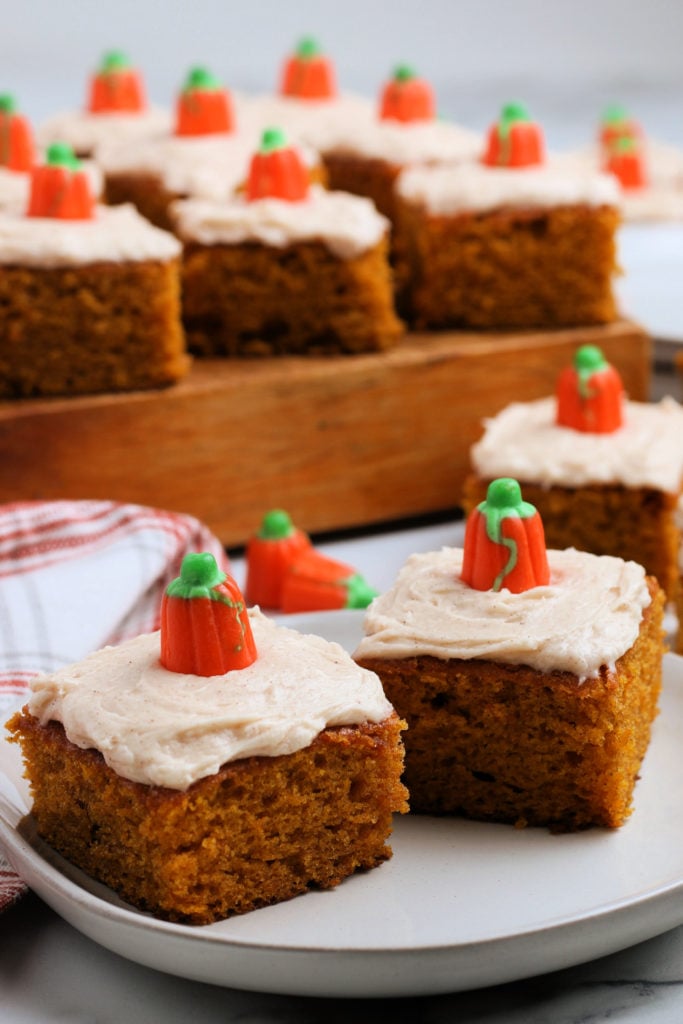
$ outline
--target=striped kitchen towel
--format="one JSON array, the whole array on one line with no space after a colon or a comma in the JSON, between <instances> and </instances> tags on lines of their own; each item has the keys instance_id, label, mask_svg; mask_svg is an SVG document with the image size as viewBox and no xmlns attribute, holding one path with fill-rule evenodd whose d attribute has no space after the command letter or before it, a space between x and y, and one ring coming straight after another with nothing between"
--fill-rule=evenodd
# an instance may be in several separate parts
<instances>
[{"instance_id":1,"label":"striped kitchen towel","mask_svg":"<svg viewBox=\"0 0 683 1024\"><path fill-rule=\"evenodd\" d=\"M19 704L34 674L56 670L101 647L157 628L161 596L169 581L179 574L182 557L190 551L210 551L225 571L229 565L222 545L206 526L191 516L137 505L94 501L23 502L0 506L0 715ZM26 889L12 872L0 852L0 910L13 903Z\"/></svg>"}]
</instances>

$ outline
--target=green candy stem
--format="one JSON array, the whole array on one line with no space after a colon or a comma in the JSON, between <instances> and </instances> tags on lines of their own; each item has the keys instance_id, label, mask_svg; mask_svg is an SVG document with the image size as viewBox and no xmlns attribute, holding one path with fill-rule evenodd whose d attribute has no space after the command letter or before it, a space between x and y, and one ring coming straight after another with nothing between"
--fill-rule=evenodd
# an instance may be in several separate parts
<instances>
[{"instance_id":1,"label":"green candy stem","mask_svg":"<svg viewBox=\"0 0 683 1024\"><path fill-rule=\"evenodd\" d=\"M492 589L496 591L501 589L504 579L514 568L517 563L518 555L517 543L514 539L502 537L502 524L504 519L513 516L524 519L534 516L537 510L532 504L523 500L519 483L511 478L500 478L491 482L488 488L486 500L478 505L478 510L485 517L487 537L494 543L500 544L508 549L509 555L508 561L494 581Z\"/></svg>"},{"instance_id":2,"label":"green candy stem","mask_svg":"<svg viewBox=\"0 0 683 1024\"><path fill-rule=\"evenodd\" d=\"M213 555L207 552L187 554L182 560L180 576L170 583L166 592L168 596L188 599L197 598L208 598L232 605L234 603L218 593L213 589L226 579L226 574L220 571Z\"/></svg>"},{"instance_id":3,"label":"green candy stem","mask_svg":"<svg viewBox=\"0 0 683 1024\"><path fill-rule=\"evenodd\" d=\"M505 104L502 109L498 124L499 135L503 138L507 138L511 128L514 124L521 122L529 122L530 118L526 107L521 103L516 101Z\"/></svg>"},{"instance_id":4,"label":"green candy stem","mask_svg":"<svg viewBox=\"0 0 683 1024\"><path fill-rule=\"evenodd\" d=\"M190 70L183 87L184 92L195 90L215 90L220 88L221 84L217 78L205 67L195 67Z\"/></svg>"},{"instance_id":5,"label":"green candy stem","mask_svg":"<svg viewBox=\"0 0 683 1024\"><path fill-rule=\"evenodd\" d=\"M287 144L287 140L284 132L280 128L272 127L264 130L261 139L260 152L265 154L286 148Z\"/></svg>"},{"instance_id":6,"label":"green candy stem","mask_svg":"<svg viewBox=\"0 0 683 1024\"><path fill-rule=\"evenodd\" d=\"M592 395L590 384L592 376L596 373L606 370L609 365L600 348L593 345L583 345L577 351L574 358L574 367L577 374L579 394L584 400Z\"/></svg>"},{"instance_id":7,"label":"green candy stem","mask_svg":"<svg viewBox=\"0 0 683 1024\"><path fill-rule=\"evenodd\" d=\"M359 574L354 574L343 581L347 591L347 598L345 607L348 609L366 609L373 599L378 596L378 591L371 587L363 577Z\"/></svg>"},{"instance_id":8,"label":"green candy stem","mask_svg":"<svg viewBox=\"0 0 683 1024\"><path fill-rule=\"evenodd\" d=\"M290 536L295 532L295 528L289 515L286 511L279 509L274 509L265 514L257 535L259 539L270 540L281 540Z\"/></svg>"},{"instance_id":9,"label":"green candy stem","mask_svg":"<svg viewBox=\"0 0 683 1024\"><path fill-rule=\"evenodd\" d=\"M102 73L111 73L130 68L130 62L127 56L123 51L117 50L113 50L105 53L102 59L99 70Z\"/></svg>"},{"instance_id":10,"label":"green candy stem","mask_svg":"<svg viewBox=\"0 0 683 1024\"><path fill-rule=\"evenodd\" d=\"M618 104L610 104L604 111L601 120L606 125L614 125L626 122L629 118L626 108Z\"/></svg>"},{"instance_id":11,"label":"green candy stem","mask_svg":"<svg viewBox=\"0 0 683 1024\"><path fill-rule=\"evenodd\" d=\"M13 95L8 93L0 94L0 112L7 114L11 114L15 113L17 108L16 101Z\"/></svg>"},{"instance_id":12,"label":"green candy stem","mask_svg":"<svg viewBox=\"0 0 683 1024\"><path fill-rule=\"evenodd\" d=\"M312 59L320 55L321 51L320 45L315 37L307 36L300 40L296 49L296 56L301 59L307 60Z\"/></svg>"},{"instance_id":13,"label":"green candy stem","mask_svg":"<svg viewBox=\"0 0 683 1024\"><path fill-rule=\"evenodd\" d=\"M61 166L73 171L80 169L80 162L76 157L71 146L67 143L61 142L54 142L48 148L46 155L46 163L51 166Z\"/></svg>"},{"instance_id":14,"label":"green candy stem","mask_svg":"<svg viewBox=\"0 0 683 1024\"><path fill-rule=\"evenodd\" d=\"M410 65L403 64L396 67L393 77L395 82L406 82L416 78L417 76L415 71Z\"/></svg>"}]
</instances>

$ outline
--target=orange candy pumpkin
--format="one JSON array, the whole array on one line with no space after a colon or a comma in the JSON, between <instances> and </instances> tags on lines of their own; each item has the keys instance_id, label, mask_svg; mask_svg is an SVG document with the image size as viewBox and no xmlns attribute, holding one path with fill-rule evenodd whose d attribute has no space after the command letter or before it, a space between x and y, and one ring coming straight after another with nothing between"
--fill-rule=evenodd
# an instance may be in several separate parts
<instances>
[{"instance_id":1,"label":"orange candy pumpkin","mask_svg":"<svg viewBox=\"0 0 683 1024\"><path fill-rule=\"evenodd\" d=\"M337 93L334 69L332 63L322 52L316 40L309 36L300 41L294 53L286 60L281 77L280 95L305 100L329 100L335 98Z\"/></svg>"},{"instance_id":2,"label":"orange candy pumpkin","mask_svg":"<svg viewBox=\"0 0 683 1024\"><path fill-rule=\"evenodd\" d=\"M105 55L99 68L91 78L87 106L88 111L95 114L116 113L140 113L146 109L147 103L144 87L140 73L132 67L126 55L119 51L111 51Z\"/></svg>"},{"instance_id":3,"label":"orange candy pumpkin","mask_svg":"<svg viewBox=\"0 0 683 1024\"><path fill-rule=\"evenodd\" d=\"M597 346L586 345L577 349L572 366L566 367L559 375L556 390L557 405L556 420L558 425L588 433L611 433L619 429L623 422L623 385L618 371L606 361L601 350Z\"/></svg>"},{"instance_id":4,"label":"orange candy pumpkin","mask_svg":"<svg viewBox=\"0 0 683 1024\"><path fill-rule=\"evenodd\" d=\"M230 94L211 73L204 68L194 68L190 72L176 103L175 134L179 136L198 136L231 132L235 130L235 114Z\"/></svg>"},{"instance_id":5,"label":"orange candy pumpkin","mask_svg":"<svg viewBox=\"0 0 683 1024\"><path fill-rule=\"evenodd\" d=\"M435 101L433 89L427 81L418 77L410 67L402 65L395 70L393 77L383 88L380 105L380 119L385 120L395 120L405 123L434 120L435 114Z\"/></svg>"},{"instance_id":6,"label":"orange candy pumpkin","mask_svg":"<svg viewBox=\"0 0 683 1024\"><path fill-rule=\"evenodd\" d=\"M603 153L608 153L616 141L625 137L633 139L642 140L642 129L640 123L631 117L623 107L614 105L607 108L602 115L599 132L599 144Z\"/></svg>"},{"instance_id":7,"label":"orange candy pumpkin","mask_svg":"<svg viewBox=\"0 0 683 1024\"><path fill-rule=\"evenodd\" d=\"M17 111L15 99L10 94L1 94L0 99L0 165L12 171L25 173L31 170L35 161L35 147L32 130L28 120Z\"/></svg>"},{"instance_id":8,"label":"orange candy pumpkin","mask_svg":"<svg viewBox=\"0 0 683 1024\"><path fill-rule=\"evenodd\" d=\"M519 168L543 164L545 160L545 144L542 130L536 122L531 121L525 107L518 103L511 103L504 107L498 122L489 129L486 146L482 162L489 166Z\"/></svg>"},{"instance_id":9,"label":"orange candy pumpkin","mask_svg":"<svg viewBox=\"0 0 683 1024\"><path fill-rule=\"evenodd\" d=\"M95 202L88 177L82 169L70 146L63 143L53 143L48 150L45 164L34 167L32 171L27 216L73 220L92 220L95 213Z\"/></svg>"},{"instance_id":10,"label":"orange candy pumpkin","mask_svg":"<svg viewBox=\"0 0 683 1024\"><path fill-rule=\"evenodd\" d=\"M473 589L498 591L504 588L516 594L548 583L550 578L542 520L535 507L522 499L519 483L512 478L499 478L489 484L486 500L478 505L470 514L466 524L461 579Z\"/></svg>"},{"instance_id":11,"label":"orange candy pumpkin","mask_svg":"<svg viewBox=\"0 0 683 1024\"><path fill-rule=\"evenodd\" d=\"M267 198L276 198L292 202L304 201L309 194L310 182L309 172L297 150L293 147L288 145L284 133L278 129L273 128L264 130L260 149L252 158L246 185L246 197L249 202Z\"/></svg>"},{"instance_id":12,"label":"orange candy pumpkin","mask_svg":"<svg viewBox=\"0 0 683 1024\"><path fill-rule=\"evenodd\" d=\"M307 534L294 526L289 515L284 510L276 509L265 514L258 532L248 541L246 553L246 578L245 591L247 600L250 605L256 604L265 609L280 609L282 604L282 589L285 576L296 559L311 548L311 542Z\"/></svg>"},{"instance_id":13,"label":"orange candy pumpkin","mask_svg":"<svg viewBox=\"0 0 683 1024\"><path fill-rule=\"evenodd\" d=\"M323 610L364 609L378 593L352 567L310 548L293 561L283 580L281 602L281 608L284 613L297 613Z\"/></svg>"},{"instance_id":14,"label":"orange candy pumpkin","mask_svg":"<svg viewBox=\"0 0 683 1024\"><path fill-rule=\"evenodd\" d=\"M256 660L257 653L245 602L240 590L233 578L220 571L213 556L205 552L186 555L182 562L180 576L169 585L162 599L161 612L161 663L168 671L203 676L222 675L229 671L246 668Z\"/></svg>"},{"instance_id":15,"label":"orange candy pumpkin","mask_svg":"<svg viewBox=\"0 0 683 1024\"><path fill-rule=\"evenodd\" d=\"M638 190L648 186L648 178L645 157L642 145L637 138L624 136L612 142L604 160L603 169L615 176L624 190Z\"/></svg>"}]
</instances>

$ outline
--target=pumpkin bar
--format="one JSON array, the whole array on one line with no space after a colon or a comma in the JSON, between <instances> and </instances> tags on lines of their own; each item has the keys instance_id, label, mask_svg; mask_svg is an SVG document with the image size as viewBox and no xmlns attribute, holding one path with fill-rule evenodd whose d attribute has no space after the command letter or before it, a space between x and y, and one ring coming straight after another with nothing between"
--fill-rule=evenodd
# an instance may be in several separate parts
<instances>
[{"instance_id":1,"label":"pumpkin bar","mask_svg":"<svg viewBox=\"0 0 683 1024\"><path fill-rule=\"evenodd\" d=\"M48 150L47 163L33 168L28 207L7 205L0 214L0 397L8 398L125 390L165 386L181 378L189 368L180 314L179 277L180 245L172 235L154 228L131 207L110 208L93 203L89 178L67 146L56 144Z\"/></svg>"},{"instance_id":2,"label":"pumpkin bar","mask_svg":"<svg viewBox=\"0 0 683 1024\"><path fill-rule=\"evenodd\" d=\"M244 192L224 202L195 199L179 201L171 207L175 231L184 246L182 280L184 321L190 349L200 355L244 356L349 354L386 349L397 343L404 330L394 311L391 275L387 258L389 225L368 199L311 185L309 175L296 147L289 146L282 132L277 129L264 132L261 149L253 156Z\"/></svg>"},{"instance_id":3,"label":"pumpkin bar","mask_svg":"<svg viewBox=\"0 0 683 1024\"><path fill-rule=\"evenodd\" d=\"M621 826L631 813L635 785L649 741L661 686L663 593L656 580L634 562L576 551L545 549L542 520L533 505L522 499L518 482L508 477L492 481L486 499L467 518L464 549L449 548L410 557L391 589L374 601L366 613L363 637L353 657L361 666L378 673L390 702L407 722L405 779L413 812L455 815L522 826L542 826L558 831Z\"/></svg>"},{"instance_id":4,"label":"pumpkin bar","mask_svg":"<svg viewBox=\"0 0 683 1024\"><path fill-rule=\"evenodd\" d=\"M626 400L619 375L595 345L578 348L571 366L566 367L559 376L555 395L531 402L513 402L484 423L482 436L469 451L472 470L465 482L461 503L467 513L484 498L490 480L502 475L514 475L523 485L526 496L541 512L548 544L556 548L574 547L601 555L611 555L638 562L656 578L670 599L676 592L681 535L677 510L683 486L683 457L680 441L683 425L683 408L670 396L657 403L640 403Z\"/></svg>"},{"instance_id":5,"label":"pumpkin bar","mask_svg":"<svg viewBox=\"0 0 683 1024\"><path fill-rule=\"evenodd\" d=\"M94 157L100 146L115 141L120 145L126 145L145 137L150 137L168 130L170 122L169 111L148 102L142 71L134 66L122 50L107 51L87 83L86 99L82 109L59 112L40 124L37 129L37 141L44 149L56 142L68 143L79 158Z\"/></svg>"},{"instance_id":6,"label":"pumpkin bar","mask_svg":"<svg viewBox=\"0 0 683 1024\"><path fill-rule=\"evenodd\" d=\"M520 105L509 105L491 132L481 160L452 166L406 168L397 181L395 227L401 259L402 308L417 328L515 329L563 327L609 323L617 314L612 282L617 271L616 230L620 222L618 185L610 174L558 167L545 160L542 132Z\"/></svg>"},{"instance_id":7,"label":"pumpkin bar","mask_svg":"<svg viewBox=\"0 0 683 1024\"><path fill-rule=\"evenodd\" d=\"M407 810L405 789L400 780L403 765L402 722L392 709L376 676L357 667L340 646L278 626L254 609L248 612L236 582L218 571L211 554L186 555L179 578L170 585L161 607L161 630L103 650L51 676L35 677L28 705L7 724L13 738L21 744L39 834L63 856L137 908L167 920L204 924L288 899L315 888L332 888L356 871L377 867L392 854L387 842L394 813Z\"/></svg>"}]
</instances>

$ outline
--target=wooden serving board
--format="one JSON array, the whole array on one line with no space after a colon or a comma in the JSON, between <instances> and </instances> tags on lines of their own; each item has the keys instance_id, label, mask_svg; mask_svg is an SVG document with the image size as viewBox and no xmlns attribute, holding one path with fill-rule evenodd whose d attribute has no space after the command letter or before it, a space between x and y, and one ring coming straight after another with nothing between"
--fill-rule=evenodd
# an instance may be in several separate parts
<instances>
[{"instance_id":1,"label":"wooden serving board","mask_svg":"<svg viewBox=\"0 0 683 1024\"><path fill-rule=\"evenodd\" d=\"M552 392L557 375L580 344L597 343L621 372L628 395L639 401L649 398L651 345L647 334L633 322L621 321L605 327L501 335L458 332L410 335L391 352L342 358L291 358L257 361L196 360L188 378L172 388L156 391L0 403L0 502L29 499L98 498L143 504L189 513L203 520L228 547L242 545L270 507L285 507L300 527L315 533L387 521L456 508L468 466L468 448L481 434L481 420L511 401L541 397Z\"/></svg>"}]
</instances>

